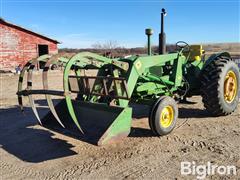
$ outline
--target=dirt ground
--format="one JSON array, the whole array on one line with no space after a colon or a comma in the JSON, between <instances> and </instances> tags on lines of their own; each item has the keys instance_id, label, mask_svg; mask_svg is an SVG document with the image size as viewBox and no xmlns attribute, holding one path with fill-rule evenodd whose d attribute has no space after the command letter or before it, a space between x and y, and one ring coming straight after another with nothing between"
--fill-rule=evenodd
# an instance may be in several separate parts
<instances>
[{"instance_id":1,"label":"dirt ground","mask_svg":"<svg viewBox=\"0 0 240 180\"><path fill-rule=\"evenodd\" d=\"M237 176L225 176L215 175L206 177L209 179L239 179L240 175L240 105L232 115L223 117L209 117L208 113L204 110L200 97L193 97L189 100L196 104L179 104L179 118L176 128L171 134L161 137L154 137L149 128L147 119L148 111L147 107L140 107L140 109L134 109L135 115L133 119L131 134L126 138L116 143L99 147L70 136L66 135L62 129L62 133L50 130L37 124L37 121L28 105L26 97L24 102L27 106L23 115L17 106L17 99L16 95L18 76L14 75L2 74L0 78L1 84L1 89L0 130L0 179L7 179L125 179L196 179L196 176L184 176L180 174L180 163L183 161L196 162L196 164L206 164L208 161L216 165L233 165L237 167ZM62 81L58 71L50 72L51 87L60 89ZM34 72L35 82L39 88L41 85L41 73ZM44 106L42 110L41 117L46 112L47 108ZM38 96L38 104L44 97Z\"/></svg>"}]
</instances>

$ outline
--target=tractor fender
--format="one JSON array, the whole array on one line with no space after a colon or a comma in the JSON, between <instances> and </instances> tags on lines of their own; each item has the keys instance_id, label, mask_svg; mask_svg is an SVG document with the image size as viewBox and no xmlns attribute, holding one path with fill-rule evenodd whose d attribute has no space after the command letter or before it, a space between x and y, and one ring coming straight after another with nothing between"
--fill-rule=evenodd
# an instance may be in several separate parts
<instances>
[{"instance_id":1,"label":"tractor fender","mask_svg":"<svg viewBox=\"0 0 240 180\"><path fill-rule=\"evenodd\" d=\"M221 56L227 57L231 59L231 55L227 52L220 52L222 53L213 54L208 58L204 64L203 69L209 64L213 61L214 61L219 57L223 57Z\"/></svg>"}]
</instances>

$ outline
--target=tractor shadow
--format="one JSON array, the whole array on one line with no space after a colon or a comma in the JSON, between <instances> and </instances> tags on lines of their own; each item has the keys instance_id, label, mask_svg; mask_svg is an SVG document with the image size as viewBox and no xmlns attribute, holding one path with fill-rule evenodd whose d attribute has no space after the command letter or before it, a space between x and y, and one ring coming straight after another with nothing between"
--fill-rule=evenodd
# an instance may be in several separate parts
<instances>
[{"instance_id":1,"label":"tractor shadow","mask_svg":"<svg viewBox=\"0 0 240 180\"><path fill-rule=\"evenodd\" d=\"M98 111L97 108L90 112L86 107L86 109L81 107L82 105L78 102L72 101L75 113L82 130L83 130L84 134L80 131L74 123L68 111L67 106L65 100L60 100L62 101L52 99L55 105L55 109L62 123L64 124L65 128L62 128L50 111L41 119L44 127L53 131L67 136L87 143L93 145L97 145L99 140L104 133L112 123L115 119L117 117L115 113L111 112L111 109L109 112L103 111ZM133 109L133 113L132 117L136 120L141 118L148 117L149 106L147 106L132 104L131 106ZM153 135L150 129L141 128L135 127L131 127L131 131L129 135L131 137L149 137L153 136ZM42 106L46 106L46 102L42 100L36 100L36 103Z\"/></svg>"},{"instance_id":2,"label":"tractor shadow","mask_svg":"<svg viewBox=\"0 0 240 180\"><path fill-rule=\"evenodd\" d=\"M210 113L205 109L201 109L189 107L189 105L188 103L188 107L180 107L178 108L179 114L178 118L182 119L183 118L203 118L212 117ZM146 105L131 104L130 106L133 108L133 118L139 119L142 118L147 118L149 117L149 113L151 109L151 107ZM192 104L196 104L194 101Z\"/></svg>"},{"instance_id":3,"label":"tractor shadow","mask_svg":"<svg viewBox=\"0 0 240 180\"><path fill-rule=\"evenodd\" d=\"M51 132L35 126L37 121L32 112L31 108L25 108L24 115L20 112L19 107L14 106L7 109L0 109L0 145L2 149L18 158L23 161L37 163L49 160L70 156L77 154L77 153L70 149L74 147L74 146L66 141L61 139L55 138L53 133Z\"/></svg>"},{"instance_id":4,"label":"tractor shadow","mask_svg":"<svg viewBox=\"0 0 240 180\"><path fill-rule=\"evenodd\" d=\"M0 145L2 149L24 161L36 163L44 161L75 155L78 154L71 149L75 146L64 140L56 138L53 133L39 126L35 126L37 121L31 109L27 107L24 112L24 116L16 105L7 109L0 109ZM43 126L48 129L84 142L91 144L96 145L99 138L105 131L107 127L111 124L111 121L104 121L104 114L90 114L99 121L91 121L88 118L85 123L81 123L82 127L86 134L82 134L77 128L70 117L66 106L65 101L54 100L54 104L56 104L56 110L59 116L66 128L62 128L57 122L53 115L49 112L47 108L39 108L39 113L42 118ZM179 108L179 120L183 120L186 118L202 118L209 117L209 114L205 110L189 108ZM149 110L149 106L137 105L134 104L130 106L133 108L133 117L136 121L142 118L148 118ZM129 136L132 137L150 137L154 136L150 128L132 127ZM36 100L36 103L40 105L46 105L45 100ZM114 115L111 116L114 120Z\"/></svg>"},{"instance_id":5,"label":"tractor shadow","mask_svg":"<svg viewBox=\"0 0 240 180\"><path fill-rule=\"evenodd\" d=\"M188 118L203 118L212 117L212 116L208 111L204 109L188 108L181 107L180 109L179 107L179 116L177 116L181 119Z\"/></svg>"},{"instance_id":6,"label":"tractor shadow","mask_svg":"<svg viewBox=\"0 0 240 180\"><path fill-rule=\"evenodd\" d=\"M197 119L203 118L212 117L211 114L204 109L193 108L189 108L179 107L179 112L178 121L180 121L180 124L189 118L199 118ZM133 111L133 118L135 118L137 120L142 118L146 118L148 122L149 112L151 107L150 106L138 105L134 105L136 104L132 105ZM130 132L129 137L151 137L155 136L151 130L150 131L150 126L149 129L138 127L134 127L131 130L131 134ZM196 104L195 102L191 104ZM189 103L188 104L189 106ZM191 119L190 120L191 122Z\"/></svg>"}]
</instances>

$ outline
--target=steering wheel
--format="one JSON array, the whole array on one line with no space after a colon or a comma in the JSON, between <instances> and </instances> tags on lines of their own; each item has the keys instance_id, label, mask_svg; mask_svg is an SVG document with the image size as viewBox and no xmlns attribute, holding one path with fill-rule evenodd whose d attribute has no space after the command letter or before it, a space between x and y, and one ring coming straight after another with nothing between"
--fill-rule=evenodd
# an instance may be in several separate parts
<instances>
[{"instance_id":1,"label":"steering wheel","mask_svg":"<svg viewBox=\"0 0 240 180\"><path fill-rule=\"evenodd\" d=\"M176 44L176 49L183 52L189 52L190 50L190 45L187 43L183 41L178 41Z\"/></svg>"}]
</instances>

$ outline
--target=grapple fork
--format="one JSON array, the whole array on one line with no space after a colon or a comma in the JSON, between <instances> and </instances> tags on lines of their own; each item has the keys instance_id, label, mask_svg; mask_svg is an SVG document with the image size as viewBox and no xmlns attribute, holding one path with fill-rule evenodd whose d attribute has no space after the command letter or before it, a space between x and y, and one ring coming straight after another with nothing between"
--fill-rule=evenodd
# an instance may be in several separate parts
<instances>
[{"instance_id":1,"label":"grapple fork","mask_svg":"<svg viewBox=\"0 0 240 180\"><path fill-rule=\"evenodd\" d=\"M67 122L62 123L55 108L50 95L56 95L65 97L67 108L70 116L74 123L82 134L91 136L96 135L98 140L96 144L101 145L113 141L129 134L130 130L132 109L127 106L127 103L122 102L128 102L130 97L127 86L126 79L122 77L119 77L118 72L122 71L122 72L126 73L128 69L128 63L107 58L93 53L85 52L74 55L69 59L66 58L46 55L30 61L25 65L20 75L17 95L18 93L19 105L23 111L22 96L28 96L30 104L35 115L40 124L42 123L37 110L33 96L35 94L44 94L51 112L54 117L63 128ZM58 62L64 63L63 82L63 91L49 90L48 81L48 72L52 64L58 64ZM32 77L34 68L38 62L44 62L45 64L42 75L43 89L32 89ZM94 127L98 127L96 132L89 131L89 126L84 123L90 121L90 118L97 119L98 123L96 122L92 124ZM81 71L85 71L90 69L97 71L97 76L81 76ZM26 70L27 72L27 88L23 91L23 79ZM79 103L79 99L72 99L72 94L77 94L77 97L83 97ZM98 114L98 119L93 115ZM75 75L71 75L72 71ZM104 122L107 125L103 125ZM84 126L80 126L81 123Z\"/></svg>"},{"instance_id":2,"label":"grapple fork","mask_svg":"<svg viewBox=\"0 0 240 180\"><path fill-rule=\"evenodd\" d=\"M51 97L48 93L48 85L47 74L49 67L52 63L56 63L56 59L52 56L48 55L44 55L37 58L29 61L23 68L20 74L18 85L18 93L17 91L19 105L22 111L23 111L23 104L22 97L23 95L28 96L30 105L33 111L35 116L40 124L42 125L42 123L37 110L35 103L35 101L32 95L35 94L40 94L42 93L46 95L47 102L50 110L54 116L55 118L62 127L64 127L63 123L60 120L55 110ZM43 91L39 90L32 90L32 85L33 85L32 81L33 71L35 67L39 62L44 62L45 66L42 78L43 80L43 86L44 90ZM23 83L24 77L26 70L27 72L27 86L25 90L23 90ZM63 95L63 93L59 92L58 95ZM57 95L56 92L53 94Z\"/></svg>"}]
</instances>

